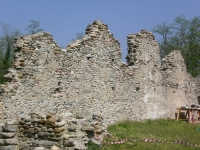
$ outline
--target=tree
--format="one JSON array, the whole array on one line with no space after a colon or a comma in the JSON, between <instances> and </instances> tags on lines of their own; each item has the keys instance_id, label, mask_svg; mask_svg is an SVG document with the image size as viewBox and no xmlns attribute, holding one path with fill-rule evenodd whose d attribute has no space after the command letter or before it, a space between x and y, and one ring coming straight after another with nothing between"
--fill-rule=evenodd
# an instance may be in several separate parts
<instances>
[{"instance_id":1,"label":"tree","mask_svg":"<svg viewBox=\"0 0 200 150\"><path fill-rule=\"evenodd\" d=\"M20 31L16 29L11 28L8 24L2 23L0 25L1 29L0 40L0 83L3 83L5 81L3 77L5 75L6 71L11 65L11 63L13 59L13 48L14 38L15 38L21 35Z\"/></svg>"},{"instance_id":2,"label":"tree","mask_svg":"<svg viewBox=\"0 0 200 150\"><path fill-rule=\"evenodd\" d=\"M44 30L40 28L40 22L39 21L31 20L29 21L32 23L28 25L26 29L27 32L28 30L28 34L32 34L30 35L37 33L41 31L42 31Z\"/></svg>"},{"instance_id":3,"label":"tree","mask_svg":"<svg viewBox=\"0 0 200 150\"><path fill-rule=\"evenodd\" d=\"M168 54L170 50L168 49L169 37L171 33L171 25L167 25L167 22L166 21L164 22L160 25L158 25L151 30L155 33L156 33L160 34L162 38L160 42L159 40L159 45L161 48L161 57L162 57Z\"/></svg>"},{"instance_id":4,"label":"tree","mask_svg":"<svg viewBox=\"0 0 200 150\"><path fill-rule=\"evenodd\" d=\"M197 16L192 19L188 20L182 15L179 16L175 18L173 23L169 25L166 25L166 21L160 25L155 26L152 30L153 32L158 34L162 37L159 43L160 48L161 52L161 57L163 57L169 53L173 50L180 50L185 61L187 68L188 72L190 72L194 77L200 74L200 17L198 16Z\"/></svg>"},{"instance_id":5,"label":"tree","mask_svg":"<svg viewBox=\"0 0 200 150\"><path fill-rule=\"evenodd\" d=\"M80 32L82 33L76 33L76 39L82 39L84 37L84 33Z\"/></svg>"},{"instance_id":6,"label":"tree","mask_svg":"<svg viewBox=\"0 0 200 150\"><path fill-rule=\"evenodd\" d=\"M78 33L76 33L76 38L72 38L72 41L78 40L83 38L84 37L84 33L82 32Z\"/></svg>"}]
</instances>

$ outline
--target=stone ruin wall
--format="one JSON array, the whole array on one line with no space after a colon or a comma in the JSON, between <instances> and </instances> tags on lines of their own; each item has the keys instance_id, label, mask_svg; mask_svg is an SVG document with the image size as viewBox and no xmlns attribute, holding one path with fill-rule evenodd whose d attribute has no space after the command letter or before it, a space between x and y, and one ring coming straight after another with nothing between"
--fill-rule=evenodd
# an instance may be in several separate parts
<instances>
[{"instance_id":1,"label":"stone ruin wall","mask_svg":"<svg viewBox=\"0 0 200 150\"><path fill-rule=\"evenodd\" d=\"M150 33L144 30L143 29L140 33L134 34L128 36L128 53L127 57L128 67L131 71L132 75L129 80L128 82L132 81L132 85L135 85L132 92L134 92L134 97L132 97L133 106L134 113L135 119L139 120L140 119L153 119L162 117L166 117L169 115L168 114L167 110L164 110L165 102L162 89L162 75L160 71L160 67L161 65L160 60L160 56L157 42L154 40L154 36Z\"/></svg>"},{"instance_id":2,"label":"stone ruin wall","mask_svg":"<svg viewBox=\"0 0 200 150\"><path fill-rule=\"evenodd\" d=\"M53 40L52 36L48 33L43 32L23 37L16 39L14 48L15 50L15 60L13 63L13 68L9 69L6 78L11 81L1 85L0 94L1 119L14 118L20 118L32 113L36 113L43 114L51 112L62 115L68 112L75 114L83 114L87 118L93 114L97 114L103 117L105 122L109 124L117 121L126 119L137 120L164 118L168 117L173 118L177 107L184 105L198 104L195 91L196 85L193 78L187 73L184 61L179 51L175 51L168 55L161 63L158 45L151 33L144 30L136 34L130 34L127 38L128 47L127 64L121 63L121 52L119 40L114 39L107 26L100 21L94 21L92 25L88 25L84 38L75 41L68 45L65 49L61 49Z\"/></svg>"},{"instance_id":3,"label":"stone ruin wall","mask_svg":"<svg viewBox=\"0 0 200 150\"><path fill-rule=\"evenodd\" d=\"M197 89L197 85L194 79L187 71L185 63L180 51L175 50L172 52L167 56L163 59L163 64L161 70L162 70L163 78L165 79L163 83L165 98L168 103L169 107L171 107L173 111L174 110L178 107L187 105L190 107L192 104L199 105L198 101L197 100L197 93L195 93L196 89ZM171 110L170 114L173 115L173 113Z\"/></svg>"},{"instance_id":4,"label":"stone ruin wall","mask_svg":"<svg viewBox=\"0 0 200 150\"><path fill-rule=\"evenodd\" d=\"M101 116L94 116L88 120L84 119L82 113L74 117L72 113L67 113L63 116L60 115L57 117L50 113L45 115L40 115L32 112L29 116L23 117L19 121L7 120L3 123L0 123L0 149L3 150L76 150L86 150L88 146L88 142L91 141L96 144L100 146L102 145L102 142L95 139L95 137L101 138L101 139L105 136L110 134L105 132L107 126L103 122Z\"/></svg>"}]
</instances>

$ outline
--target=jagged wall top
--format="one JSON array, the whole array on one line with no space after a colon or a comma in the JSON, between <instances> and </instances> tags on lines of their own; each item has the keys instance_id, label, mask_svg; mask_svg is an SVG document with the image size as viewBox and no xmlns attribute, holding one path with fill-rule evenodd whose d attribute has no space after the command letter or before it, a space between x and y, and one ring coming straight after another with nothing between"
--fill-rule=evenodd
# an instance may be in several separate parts
<instances>
[{"instance_id":1,"label":"jagged wall top","mask_svg":"<svg viewBox=\"0 0 200 150\"><path fill-rule=\"evenodd\" d=\"M158 45L156 41L155 42L155 37L152 33L145 30L140 30L142 31L136 34L131 34L127 36L128 52L126 59L129 66L132 65L137 65L138 63L145 62L146 57L145 55L142 59L141 54L149 53L148 52L147 50L155 49L155 50L151 52L155 53L153 52L157 53L154 55L158 58L160 57L159 54ZM149 46L147 47L145 49L145 46ZM140 59L140 60L138 59L139 57ZM146 50L147 52L144 51ZM153 48L150 48L151 47Z\"/></svg>"},{"instance_id":2,"label":"jagged wall top","mask_svg":"<svg viewBox=\"0 0 200 150\"><path fill-rule=\"evenodd\" d=\"M16 38L15 41L14 46L14 50L18 50L18 49L23 47L24 45L24 51L25 51L27 47L25 46L32 45L32 47L28 47L32 49L37 48L43 46L41 45L42 43L49 44L54 47L58 47L58 46L54 40L53 41L53 37L50 33L44 32L40 32L32 35L28 35L23 37Z\"/></svg>"},{"instance_id":3,"label":"jagged wall top","mask_svg":"<svg viewBox=\"0 0 200 150\"><path fill-rule=\"evenodd\" d=\"M90 117L93 113L105 116L108 122L123 120L128 118L133 120L148 119L163 117L172 117L177 106L180 106L190 99L195 103L195 97L194 93L185 95L185 90L191 89L193 91L193 86L183 84L176 92L170 83L168 87L162 86L166 79L169 79L167 73L165 77L161 71L161 64L158 43L154 40L154 36L150 32L143 30L137 34L132 34L128 36L128 65L121 63L121 51L119 41L114 39L107 26L100 21L95 21L87 27L85 36L81 39L76 40L67 46L66 49L61 49L53 40L52 36L48 33L43 32L30 36L21 37L16 39L14 47L15 51L14 55L15 59L13 63L13 69L8 69L9 73L5 76L12 82L0 86L4 89L0 91L0 100L6 109L0 109L5 111L5 116L9 117L19 116L33 112L39 112L43 113L54 112L61 114L67 111L74 113L81 113ZM174 96L176 100L180 93L185 96L180 97L177 104L175 106L173 101L168 101L173 98L167 96L173 93L178 93ZM176 57L172 57L172 63L175 63ZM170 73L172 79L177 73ZM183 69L180 73L185 75L185 69ZM188 80L188 84L191 80L188 77L184 75ZM169 67L168 62L165 67ZM177 68L169 71L175 71ZM184 80L180 78L176 80Z\"/></svg>"},{"instance_id":4,"label":"jagged wall top","mask_svg":"<svg viewBox=\"0 0 200 150\"><path fill-rule=\"evenodd\" d=\"M91 42L101 39L106 41L108 39L112 40L112 41L118 45L119 45L119 41L113 38L113 33L112 35L108 29L108 27L105 23L104 25L103 22L99 20L96 21L94 21L93 24L88 25L86 29L85 36L81 39L76 40L72 42L72 43L68 45L66 49L67 51L72 50L76 48L78 48L82 45L80 44L88 44L91 40ZM119 48L121 51L120 47Z\"/></svg>"}]
</instances>

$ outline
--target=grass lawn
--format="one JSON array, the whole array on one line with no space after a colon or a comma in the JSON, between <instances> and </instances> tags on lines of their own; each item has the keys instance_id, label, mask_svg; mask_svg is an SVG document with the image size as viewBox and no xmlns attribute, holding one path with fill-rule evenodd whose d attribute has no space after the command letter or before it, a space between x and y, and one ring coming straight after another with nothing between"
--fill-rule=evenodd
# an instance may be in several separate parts
<instances>
[{"instance_id":1,"label":"grass lawn","mask_svg":"<svg viewBox=\"0 0 200 150\"><path fill-rule=\"evenodd\" d=\"M177 140L185 142L193 143L199 145L200 145L200 124L191 124L184 122L181 121L177 122L176 120L168 119L161 119L157 120L148 120L144 122L128 121L120 122L116 124L112 125L108 127L108 132L112 134L114 137L114 139L120 141L120 140L127 139L131 138L136 140L135 142L133 141L129 141L123 144L117 145L105 145L100 149L109 150L162 150L196 150L200 150L200 147L194 147L188 146L185 144L177 144L171 143L169 142L173 142ZM153 142L148 142L140 141L144 139L152 139L163 140L164 142L165 143ZM108 139L106 140L112 141L112 139Z\"/></svg>"}]
</instances>

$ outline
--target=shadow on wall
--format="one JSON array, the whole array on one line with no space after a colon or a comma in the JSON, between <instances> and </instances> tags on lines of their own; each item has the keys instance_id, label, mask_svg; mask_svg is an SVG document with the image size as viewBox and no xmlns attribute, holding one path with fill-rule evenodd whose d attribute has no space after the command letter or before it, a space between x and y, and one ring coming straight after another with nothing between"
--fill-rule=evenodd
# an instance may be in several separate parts
<instances>
[{"instance_id":1,"label":"shadow on wall","mask_svg":"<svg viewBox=\"0 0 200 150\"><path fill-rule=\"evenodd\" d=\"M198 96L198 102L200 106L200 96Z\"/></svg>"}]
</instances>

